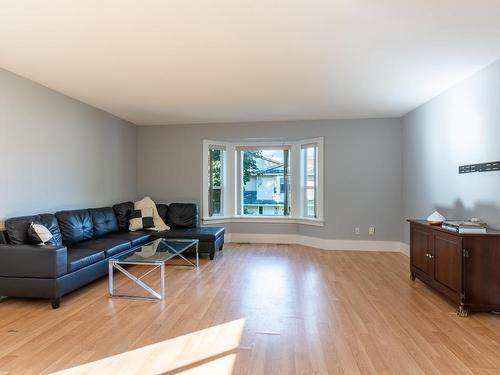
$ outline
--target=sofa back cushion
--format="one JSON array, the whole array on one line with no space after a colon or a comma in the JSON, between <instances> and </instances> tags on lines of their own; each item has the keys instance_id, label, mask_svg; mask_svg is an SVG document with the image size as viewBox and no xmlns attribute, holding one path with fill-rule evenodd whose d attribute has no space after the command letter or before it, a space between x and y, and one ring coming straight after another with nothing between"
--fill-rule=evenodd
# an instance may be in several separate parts
<instances>
[{"instance_id":1,"label":"sofa back cushion","mask_svg":"<svg viewBox=\"0 0 500 375\"><path fill-rule=\"evenodd\" d=\"M6 230L2 230L1 232L0 230L0 244L8 244L10 243L7 232Z\"/></svg>"},{"instance_id":2,"label":"sofa back cushion","mask_svg":"<svg viewBox=\"0 0 500 375\"><path fill-rule=\"evenodd\" d=\"M41 214L39 215L17 217L6 220L5 225L9 240L10 243L18 245L25 244L31 244L28 234L28 230L32 222L44 225L51 233L53 237L50 243L51 245L60 246L62 245L62 240L60 228L58 222L53 214Z\"/></svg>"},{"instance_id":3,"label":"sofa back cushion","mask_svg":"<svg viewBox=\"0 0 500 375\"><path fill-rule=\"evenodd\" d=\"M112 207L117 219L119 231L128 231L130 217L131 213L134 209L134 203L132 202L124 202L122 203L116 204Z\"/></svg>"},{"instance_id":4,"label":"sofa back cushion","mask_svg":"<svg viewBox=\"0 0 500 375\"><path fill-rule=\"evenodd\" d=\"M99 208L88 209L92 217L93 227L93 234L94 238L101 237L109 233L116 232L118 231L118 222L114 212L111 207L105 207Z\"/></svg>"},{"instance_id":5,"label":"sofa back cushion","mask_svg":"<svg viewBox=\"0 0 500 375\"><path fill-rule=\"evenodd\" d=\"M159 215L164 222L166 224L167 224L168 216L167 218L168 210L168 205L164 204L156 204L157 210Z\"/></svg>"},{"instance_id":6,"label":"sofa back cushion","mask_svg":"<svg viewBox=\"0 0 500 375\"><path fill-rule=\"evenodd\" d=\"M56 213L56 215L62 235L63 244L67 246L74 243L93 238L93 224L92 217L88 209L81 209L83 210L60 211Z\"/></svg>"},{"instance_id":7,"label":"sofa back cushion","mask_svg":"<svg viewBox=\"0 0 500 375\"><path fill-rule=\"evenodd\" d=\"M198 223L198 207L196 204L180 203L173 203L168 206L167 217L167 225L173 228L192 228L197 227Z\"/></svg>"}]
</instances>

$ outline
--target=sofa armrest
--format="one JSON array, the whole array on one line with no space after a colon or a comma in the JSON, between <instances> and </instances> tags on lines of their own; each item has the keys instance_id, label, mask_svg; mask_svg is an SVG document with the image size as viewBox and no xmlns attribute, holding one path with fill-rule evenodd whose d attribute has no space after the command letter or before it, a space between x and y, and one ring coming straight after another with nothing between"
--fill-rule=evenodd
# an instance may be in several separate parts
<instances>
[{"instance_id":1,"label":"sofa armrest","mask_svg":"<svg viewBox=\"0 0 500 375\"><path fill-rule=\"evenodd\" d=\"M7 277L53 278L56 278L67 273L67 248L62 246L48 246L0 244L0 276Z\"/></svg>"}]
</instances>

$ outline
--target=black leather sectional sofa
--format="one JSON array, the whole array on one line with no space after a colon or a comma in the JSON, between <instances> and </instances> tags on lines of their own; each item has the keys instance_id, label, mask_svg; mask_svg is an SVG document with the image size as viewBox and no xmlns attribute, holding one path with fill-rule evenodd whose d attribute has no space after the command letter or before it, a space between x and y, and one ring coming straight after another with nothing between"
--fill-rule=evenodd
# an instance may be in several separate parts
<instances>
[{"instance_id":1,"label":"black leather sectional sofa","mask_svg":"<svg viewBox=\"0 0 500 375\"><path fill-rule=\"evenodd\" d=\"M157 205L159 214L171 229L163 232L142 231L128 232L130 215L134 207L133 202L126 202L109 207L64 211L53 214L43 214L6 219L4 231L0 231L0 296L47 298L51 300L53 308L58 308L62 296L107 274L108 270L108 258L134 249L158 237L199 239L199 252L208 254L213 260L217 250L222 250L224 242L224 228L198 226L198 207L193 204L172 203L168 206L163 204ZM54 245L50 246L30 245L27 233L31 222L43 223L52 232Z\"/></svg>"}]
</instances>

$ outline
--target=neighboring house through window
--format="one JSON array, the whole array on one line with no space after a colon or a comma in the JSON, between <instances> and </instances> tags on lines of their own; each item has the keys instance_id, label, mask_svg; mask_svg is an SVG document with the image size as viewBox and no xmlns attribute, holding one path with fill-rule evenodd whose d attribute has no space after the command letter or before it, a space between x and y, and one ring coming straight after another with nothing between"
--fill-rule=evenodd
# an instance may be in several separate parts
<instances>
[{"instance_id":1,"label":"neighboring house through window","mask_svg":"<svg viewBox=\"0 0 500 375\"><path fill-rule=\"evenodd\" d=\"M245 149L239 150L239 158L243 161L241 165L242 170L240 175L243 194L241 198L241 205L240 214L245 215L269 215L288 216L290 211L290 196L288 186L283 181L288 180L289 172L289 149L256 149Z\"/></svg>"}]
</instances>

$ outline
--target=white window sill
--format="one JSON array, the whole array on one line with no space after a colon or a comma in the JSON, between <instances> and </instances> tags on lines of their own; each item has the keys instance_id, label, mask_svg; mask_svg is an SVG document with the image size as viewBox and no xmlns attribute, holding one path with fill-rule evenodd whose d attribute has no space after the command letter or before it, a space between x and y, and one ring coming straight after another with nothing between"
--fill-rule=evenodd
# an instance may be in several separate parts
<instances>
[{"instance_id":1,"label":"white window sill","mask_svg":"<svg viewBox=\"0 0 500 375\"><path fill-rule=\"evenodd\" d=\"M225 217L221 216L209 217L203 217L203 224L212 224L235 223L291 223L308 225L315 226L324 226L324 220L317 218L296 217L274 216L241 216Z\"/></svg>"}]
</instances>

